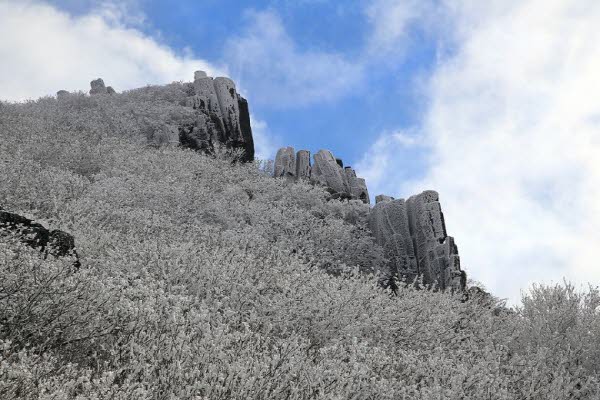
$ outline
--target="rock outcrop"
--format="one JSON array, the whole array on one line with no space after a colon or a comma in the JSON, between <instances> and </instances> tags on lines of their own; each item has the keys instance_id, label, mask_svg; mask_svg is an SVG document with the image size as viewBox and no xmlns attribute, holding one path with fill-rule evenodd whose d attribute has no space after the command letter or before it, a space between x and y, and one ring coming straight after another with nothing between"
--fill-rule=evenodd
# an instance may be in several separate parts
<instances>
[{"instance_id":1,"label":"rock outcrop","mask_svg":"<svg viewBox=\"0 0 600 400\"><path fill-rule=\"evenodd\" d=\"M377 196L378 201L372 210L369 217L369 226L375 237L377 243L383 247L386 257L389 261L388 272L390 276L396 276L405 282L413 282L417 277L421 277L425 285L434 286L440 289L464 290L466 283L466 276L460 267L460 260L457 247L452 237L447 235L443 214L440 206L438 193L434 191L425 191L406 200L402 199L395 200L388 196Z\"/></svg>"},{"instance_id":2,"label":"rock outcrop","mask_svg":"<svg viewBox=\"0 0 600 400\"><path fill-rule=\"evenodd\" d=\"M99 78L98 79L92 80L90 83L91 88L89 92L90 95L100 95L107 94L111 95L116 94L116 91L110 86L106 87L104 82L103 79Z\"/></svg>"},{"instance_id":3,"label":"rock outcrop","mask_svg":"<svg viewBox=\"0 0 600 400\"><path fill-rule=\"evenodd\" d=\"M274 176L277 177L295 178L297 175L297 155L296 155L293 147L286 147L278 150L276 157L274 168Z\"/></svg>"},{"instance_id":4,"label":"rock outcrop","mask_svg":"<svg viewBox=\"0 0 600 400\"><path fill-rule=\"evenodd\" d=\"M304 179L324 185L332 194L332 198L351 199L358 199L363 201L364 203L369 204L370 200L365 180L357 177L355 172L350 166L343 168L343 162L340 158L335 158L331 152L326 150L319 150L314 156L314 162L311 166L310 157L310 152L306 150L301 150L296 153L293 147L286 147L280 149L277 153L274 168L274 177L284 177L295 180Z\"/></svg>"},{"instance_id":5,"label":"rock outcrop","mask_svg":"<svg viewBox=\"0 0 600 400\"><path fill-rule=\"evenodd\" d=\"M49 230L40 224L18 214L5 211L0 207L0 235L10 232L18 234L22 242L31 247L36 248L45 253L56 257L73 256L75 259L74 266L79 268L80 264L75 249L75 244L73 236L61 230Z\"/></svg>"},{"instance_id":6,"label":"rock outcrop","mask_svg":"<svg viewBox=\"0 0 600 400\"><path fill-rule=\"evenodd\" d=\"M214 78L210 77L203 71L196 71L194 75L193 93L186 101L186 105L196 111L195 120L192 124L179 127L180 145L209 153L213 152L215 145L219 143L230 149L240 149L244 151L239 161L252 161L254 157L254 146L250 122L249 110L247 101L237 93L235 83L228 78L220 77Z\"/></svg>"}]
</instances>

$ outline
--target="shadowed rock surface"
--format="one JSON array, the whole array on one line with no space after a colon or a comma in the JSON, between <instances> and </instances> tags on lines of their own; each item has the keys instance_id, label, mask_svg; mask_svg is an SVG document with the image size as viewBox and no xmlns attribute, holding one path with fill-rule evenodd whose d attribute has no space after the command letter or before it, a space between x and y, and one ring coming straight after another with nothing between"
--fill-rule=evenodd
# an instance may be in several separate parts
<instances>
[{"instance_id":1,"label":"shadowed rock surface","mask_svg":"<svg viewBox=\"0 0 600 400\"><path fill-rule=\"evenodd\" d=\"M355 171L349 167L344 168L342 160L334 157L330 151L326 150L320 150L314 156L314 162L311 166L310 157L310 152L306 150L299 150L296 154L293 147L280 148L277 153L274 168L274 177L285 177L295 179L309 179L311 182L318 183L328 188L332 195L332 198L351 199L358 199L369 205L370 201L366 183L364 179L357 177Z\"/></svg>"},{"instance_id":2,"label":"shadowed rock surface","mask_svg":"<svg viewBox=\"0 0 600 400\"><path fill-rule=\"evenodd\" d=\"M286 147L278 150L276 157L274 168L274 177L283 177L294 178L297 176L296 157L295 151L293 147Z\"/></svg>"},{"instance_id":3,"label":"shadowed rock surface","mask_svg":"<svg viewBox=\"0 0 600 400\"><path fill-rule=\"evenodd\" d=\"M69 234L63 231L57 230L49 230L40 224L20 215L4 211L0 206L0 235L10 232L18 234L22 242L31 247L36 248L45 253L58 257L62 257L72 255L76 258L75 266L79 267L79 261L76 254L74 238Z\"/></svg>"},{"instance_id":4,"label":"shadowed rock surface","mask_svg":"<svg viewBox=\"0 0 600 400\"><path fill-rule=\"evenodd\" d=\"M235 84L231 79L222 77L213 78L207 76L204 71L196 71L194 75L193 93L186 101L186 105L196 111L195 122L189 125L179 127L179 139L182 146L210 153L214 152L214 148L217 143L225 145L228 149L240 149L244 151L239 161L252 161L254 157L254 146L250 122L248 102L237 93Z\"/></svg>"},{"instance_id":5,"label":"shadowed rock surface","mask_svg":"<svg viewBox=\"0 0 600 400\"><path fill-rule=\"evenodd\" d=\"M89 92L91 94L89 95L107 94L107 89L103 80L103 79L99 78L95 80L90 81L91 88Z\"/></svg>"},{"instance_id":6,"label":"shadowed rock surface","mask_svg":"<svg viewBox=\"0 0 600 400\"><path fill-rule=\"evenodd\" d=\"M296 157L296 175L297 179L310 179L311 167L310 156L310 152L306 150L298 150Z\"/></svg>"},{"instance_id":7,"label":"shadowed rock surface","mask_svg":"<svg viewBox=\"0 0 600 400\"><path fill-rule=\"evenodd\" d=\"M411 282L420 275L425 285L435 285L442 290L448 288L456 290L464 290L466 283L466 276L460 267L460 259L458 255L458 250L453 238L447 235L443 215L439 201L438 193L434 191L426 191L418 195L412 196L406 201L402 199L394 200L388 196L378 196L379 200L371 212L369 219L369 226L375 237L377 243L383 247L386 255L389 260L388 269L389 274L398 276L403 281Z\"/></svg>"},{"instance_id":8,"label":"shadowed rock surface","mask_svg":"<svg viewBox=\"0 0 600 400\"><path fill-rule=\"evenodd\" d=\"M106 87L104 82L103 79L99 78L98 79L91 81L90 84L91 88L89 92L90 95L99 95L106 94L111 95L116 94L116 91L110 86Z\"/></svg>"}]
</instances>

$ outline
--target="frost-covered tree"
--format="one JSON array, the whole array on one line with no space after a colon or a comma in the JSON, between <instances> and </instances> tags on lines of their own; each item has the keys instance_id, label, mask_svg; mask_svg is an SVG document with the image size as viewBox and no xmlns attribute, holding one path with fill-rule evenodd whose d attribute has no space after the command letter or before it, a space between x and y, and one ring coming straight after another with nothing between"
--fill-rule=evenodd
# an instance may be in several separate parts
<instances>
[{"instance_id":1,"label":"frost-covered tree","mask_svg":"<svg viewBox=\"0 0 600 400\"><path fill-rule=\"evenodd\" d=\"M599 398L600 313L598 289L579 292L569 285L537 286L524 296L522 306L510 311L492 297L465 299L461 296L402 287L395 296L379 286L375 275L384 261L365 226L368 207L359 202L328 201L327 193L320 187L268 177L259 163L233 163L224 149L211 157L169 145L170 129L190 117L180 102L186 97L186 85L177 83L163 87L150 87L112 96L70 95L62 99L44 98L31 103L0 104L0 205L75 236L82 267L74 272L71 260L45 256L8 235L0 236L0 398L157 399L585 399Z\"/></svg>"}]
</instances>

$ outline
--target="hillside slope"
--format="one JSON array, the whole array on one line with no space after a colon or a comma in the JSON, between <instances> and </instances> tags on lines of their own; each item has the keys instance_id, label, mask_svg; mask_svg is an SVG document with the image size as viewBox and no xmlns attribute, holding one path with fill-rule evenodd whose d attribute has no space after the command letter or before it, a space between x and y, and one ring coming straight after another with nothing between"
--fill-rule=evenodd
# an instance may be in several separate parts
<instances>
[{"instance_id":1,"label":"hillside slope","mask_svg":"<svg viewBox=\"0 0 600 400\"><path fill-rule=\"evenodd\" d=\"M524 297L522 309L510 310L497 306L492 298L480 297L465 301L460 295L403 288L395 295L379 287L373 274L384 262L382 249L376 245L367 228L368 206L359 201L332 201L323 187L269 177L262 163L233 163L230 152L217 148L213 157L168 144L172 126L190 117L189 110L181 105L185 84L173 84L106 96L69 95L60 99L46 98L23 104L0 103L0 206L74 235L82 267L74 271L72 260L43 255L9 234L0 237L0 398L235 399L485 399L593 399L600 395L600 297L596 289L580 294L570 286L537 287Z\"/></svg>"}]
</instances>

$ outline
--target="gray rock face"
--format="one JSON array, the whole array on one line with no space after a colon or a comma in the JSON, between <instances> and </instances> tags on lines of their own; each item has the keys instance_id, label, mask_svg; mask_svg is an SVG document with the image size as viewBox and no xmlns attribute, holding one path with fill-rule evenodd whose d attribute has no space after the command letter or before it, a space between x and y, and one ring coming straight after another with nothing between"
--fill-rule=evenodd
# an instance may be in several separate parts
<instances>
[{"instance_id":1,"label":"gray rock face","mask_svg":"<svg viewBox=\"0 0 600 400\"><path fill-rule=\"evenodd\" d=\"M417 259L410 229L406 203L403 199L381 202L377 203L371 211L369 218L369 226L378 244L383 247L385 256L389 261L387 273L391 276L399 276L402 280L413 281L419 274Z\"/></svg>"},{"instance_id":2,"label":"gray rock face","mask_svg":"<svg viewBox=\"0 0 600 400\"><path fill-rule=\"evenodd\" d=\"M74 238L69 234L63 231L57 230L49 230L40 224L20 215L4 211L0 206L0 236L9 232L18 234L22 242L31 247L36 248L45 253L58 257L62 257L72 255L75 259L74 266L79 268L80 264L75 250L75 245Z\"/></svg>"},{"instance_id":3,"label":"gray rock face","mask_svg":"<svg viewBox=\"0 0 600 400\"><path fill-rule=\"evenodd\" d=\"M195 71L194 74L194 80L201 79L201 78L205 78L207 77L207 73L204 71Z\"/></svg>"},{"instance_id":4,"label":"gray rock face","mask_svg":"<svg viewBox=\"0 0 600 400\"><path fill-rule=\"evenodd\" d=\"M324 185L330 188L337 193L349 193L349 186L346 175L334 156L328 150L319 150L314 156L314 162L311 173L311 179Z\"/></svg>"},{"instance_id":5,"label":"gray rock face","mask_svg":"<svg viewBox=\"0 0 600 400\"><path fill-rule=\"evenodd\" d=\"M222 144L231 149L240 149L244 151L239 161L252 161L254 157L254 146L250 122L248 102L237 93L234 82L228 78L219 77L214 79L207 76L204 71L196 71L194 75L193 94L186 101L186 105L196 110L196 116L193 124L179 127L179 139L182 146L209 153L214 152L214 146L218 143Z\"/></svg>"},{"instance_id":6,"label":"gray rock face","mask_svg":"<svg viewBox=\"0 0 600 400\"><path fill-rule=\"evenodd\" d=\"M381 202L390 201L394 200L394 198L386 195L383 195L379 194L381 195L377 195L375 199L376 203L377 204Z\"/></svg>"},{"instance_id":7,"label":"gray rock face","mask_svg":"<svg viewBox=\"0 0 600 400\"><path fill-rule=\"evenodd\" d=\"M90 92L89 90L90 95L107 94L107 89L104 83L103 79L99 78L90 82L91 88Z\"/></svg>"},{"instance_id":8,"label":"gray rock face","mask_svg":"<svg viewBox=\"0 0 600 400\"><path fill-rule=\"evenodd\" d=\"M306 150L301 150L297 152L296 159L296 175L297 179L310 179L311 169L310 152Z\"/></svg>"},{"instance_id":9,"label":"gray rock face","mask_svg":"<svg viewBox=\"0 0 600 400\"><path fill-rule=\"evenodd\" d=\"M425 285L435 285L442 290L449 288L455 290L464 290L466 283L466 275L460 268L460 259L458 255L458 250L453 238L447 235L438 195L436 191L426 191L407 200L394 200L387 196L378 196L378 202L369 216L369 225L378 243L384 248L386 256L389 260L388 270L391 275L396 275L406 281L413 281L417 276L421 276Z\"/></svg>"},{"instance_id":10,"label":"gray rock face","mask_svg":"<svg viewBox=\"0 0 600 400\"><path fill-rule=\"evenodd\" d=\"M357 177L355 170L347 166L344 170L346 177L348 181L349 191L352 197L359 199L366 203L369 203L369 195L365 179Z\"/></svg>"},{"instance_id":11,"label":"gray rock face","mask_svg":"<svg viewBox=\"0 0 600 400\"><path fill-rule=\"evenodd\" d=\"M112 95L116 94L116 91L110 86L109 86L106 88L107 94Z\"/></svg>"},{"instance_id":12,"label":"gray rock face","mask_svg":"<svg viewBox=\"0 0 600 400\"><path fill-rule=\"evenodd\" d=\"M275 161L274 170L274 177L296 178L296 156L295 151L293 147L286 147L278 150Z\"/></svg>"},{"instance_id":13,"label":"gray rock face","mask_svg":"<svg viewBox=\"0 0 600 400\"><path fill-rule=\"evenodd\" d=\"M310 156L310 152L306 150L299 150L294 157L294 147L286 147L279 150L276 157L274 171L274 177L286 177L296 179L303 179L326 186L331 193L333 198L350 199L359 199L368 205L370 201L366 183L364 179L357 177L355 171L349 167L343 168L343 163L341 159L334 157L332 153L326 150L321 150L314 155L314 162L311 166Z\"/></svg>"},{"instance_id":14,"label":"gray rock face","mask_svg":"<svg viewBox=\"0 0 600 400\"><path fill-rule=\"evenodd\" d=\"M56 94L56 96L58 99L63 98L69 95L70 93L68 91L64 90L59 90Z\"/></svg>"}]
</instances>

